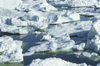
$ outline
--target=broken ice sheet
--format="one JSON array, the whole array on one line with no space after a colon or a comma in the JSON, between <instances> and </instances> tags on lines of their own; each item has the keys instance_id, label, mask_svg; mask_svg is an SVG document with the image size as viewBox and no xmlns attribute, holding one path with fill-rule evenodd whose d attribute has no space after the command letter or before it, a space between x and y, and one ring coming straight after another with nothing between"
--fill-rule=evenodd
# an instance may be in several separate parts
<instances>
[{"instance_id":1,"label":"broken ice sheet","mask_svg":"<svg viewBox=\"0 0 100 66\"><path fill-rule=\"evenodd\" d=\"M70 51L70 50L73 46L75 43L74 41L70 39L68 35L65 35L60 38L56 39L49 36L50 35L44 35L47 36L43 39L48 41L38 43L41 44L36 46L31 47L28 51L30 52L27 52L24 54L25 56L34 54L35 52L46 51L57 51L58 48L63 51L66 51L64 50L69 51Z\"/></svg>"},{"instance_id":2,"label":"broken ice sheet","mask_svg":"<svg viewBox=\"0 0 100 66\"><path fill-rule=\"evenodd\" d=\"M35 42L29 38L29 35L28 37L25 41L31 40L29 43L28 42L28 47L29 45L31 46L31 48L27 50L29 50L29 54L26 53L26 55L30 55L35 53L36 52L42 52L49 51L54 52L58 50L61 50L66 51L66 50L70 51L74 49L76 52L76 50L80 51L84 51L85 46L88 45L89 48L87 49L90 49L90 46L93 46L92 50L94 50L98 51L99 49L99 36L97 35L93 35L96 37L94 37L89 40L87 40L89 30L91 29L93 23L92 22L92 18L90 18L91 19L85 21L80 20L80 14L84 14L84 13L88 16L85 18L89 18L89 15L93 14L93 16L98 15L99 11L99 2L100 4L99 0L90 1L90 0L85 1L81 0L75 1L77 0L70 1L72 0L50 0L55 2L48 2L48 0L22 0L22 2L13 0L9 0L7 1L4 2L6 3L5 7L3 6L4 8L0 7L0 17L4 17L0 19L1 20L0 27L0 31L4 32L4 33L8 32L9 33L14 33L25 34L25 35L29 33L38 33L43 35L43 40L41 40L39 44L36 45L38 46L34 46ZM89 56L89 58L92 54L91 53L83 52L82 54L85 56ZM26 26L28 27L31 26L30 28L32 28L31 32L29 31L27 31ZM59 9L54 6L62 6ZM11 5L14 3L16 2L17 3L13 6L12 7ZM68 8L66 7L70 8L67 10L63 8ZM93 28L97 30L99 29L97 28L95 28L96 26ZM99 18L100 17L96 17L97 21ZM0 55L2 55L3 52L2 51ZM11 6L11 7L11 9L7 7L9 7L10 6ZM35 38L31 35L33 38L31 39L34 39ZM7 4L8 1L11 2ZM98 7L98 11L96 11L96 10ZM99 33L99 31L95 31L98 33ZM93 55L98 55L94 53ZM30 45L32 42L33 45ZM89 41L89 45L88 43L87 41ZM20 5L16 6L18 4ZM7 6L6 5L9 5L9 6ZM24 41L23 39L20 40L22 40ZM95 22L94 20L93 22ZM26 38L25 36L24 38ZM6 63L8 63L7 61ZM33 60L33 57L32 58Z\"/></svg>"}]
</instances>

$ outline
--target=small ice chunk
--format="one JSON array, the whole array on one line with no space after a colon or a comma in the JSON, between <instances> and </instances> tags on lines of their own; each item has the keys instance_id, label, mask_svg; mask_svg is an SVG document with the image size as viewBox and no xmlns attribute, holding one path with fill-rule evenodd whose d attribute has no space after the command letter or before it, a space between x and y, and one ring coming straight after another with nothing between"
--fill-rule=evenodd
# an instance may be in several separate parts
<instances>
[{"instance_id":1,"label":"small ice chunk","mask_svg":"<svg viewBox=\"0 0 100 66\"><path fill-rule=\"evenodd\" d=\"M73 49L78 50L84 50L85 46L85 43L80 43L82 44L75 45L74 44Z\"/></svg>"},{"instance_id":2,"label":"small ice chunk","mask_svg":"<svg viewBox=\"0 0 100 66\"><path fill-rule=\"evenodd\" d=\"M91 57L91 53L87 52L83 52L82 55L86 57Z\"/></svg>"},{"instance_id":3,"label":"small ice chunk","mask_svg":"<svg viewBox=\"0 0 100 66\"><path fill-rule=\"evenodd\" d=\"M74 23L60 24L50 28L47 30L48 34L52 35L56 37L60 37L65 34L68 33L66 34L77 35L83 37L87 37L83 35L86 33L84 32L86 32L90 30L92 25L92 21L81 21L83 22L79 21Z\"/></svg>"},{"instance_id":4,"label":"small ice chunk","mask_svg":"<svg viewBox=\"0 0 100 66\"><path fill-rule=\"evenodd\" d=\"M100 20L99 20L93 24L93 27L96 33L100 36Z\"/></svg>"}]
</instances>

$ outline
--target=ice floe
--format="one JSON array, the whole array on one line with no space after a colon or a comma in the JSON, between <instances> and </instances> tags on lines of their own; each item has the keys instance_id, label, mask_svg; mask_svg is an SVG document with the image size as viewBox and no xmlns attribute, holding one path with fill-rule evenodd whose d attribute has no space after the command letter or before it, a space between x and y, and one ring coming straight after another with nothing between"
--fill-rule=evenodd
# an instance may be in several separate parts
<instances>
[{"instance_id":1,"label":"ice floe","mask_svg":"<svg viewBox=\"0 0 100 66\"><path fill-rule=\"evenodd\" d=\"M5 37L0 37L0 51L2 54L0 56L0 63L3 62L22 62L23 60L22 47L21 49L22 43L22 41L14 40L12 40L14 39L8 36L3 36Z\"/></svg>"},{"instance_id":2,"label":"ice floe","mask_svg":"<svg viewBox=\"0 0 100 66\"><path fill-rule=\"evenodd\" d=\"M37 66L88 66L88 65L84 63L78 64L66 61L59 58L48 58L46 59L42 60L44 59L39 59L33 60L31 64L27 66L34 66L32 65Z\"/></svg>"}]
</instances>

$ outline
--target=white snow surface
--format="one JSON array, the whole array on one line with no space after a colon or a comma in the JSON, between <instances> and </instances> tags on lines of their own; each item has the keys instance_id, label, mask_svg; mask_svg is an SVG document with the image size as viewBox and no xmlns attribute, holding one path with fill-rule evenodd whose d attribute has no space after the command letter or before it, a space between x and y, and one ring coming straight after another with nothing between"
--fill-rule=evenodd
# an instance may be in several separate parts
<instances>
[{"instance_id":1,"label":"white snow surface","mask_svg":"<svg viewBox=\"0 0 100 66\"><path fill-rule=\"evenodd\" d=\"M0 0L0 6L1 8L10 9L14 9L23 1L19 0Z\"/></svg>"}]
</instances>

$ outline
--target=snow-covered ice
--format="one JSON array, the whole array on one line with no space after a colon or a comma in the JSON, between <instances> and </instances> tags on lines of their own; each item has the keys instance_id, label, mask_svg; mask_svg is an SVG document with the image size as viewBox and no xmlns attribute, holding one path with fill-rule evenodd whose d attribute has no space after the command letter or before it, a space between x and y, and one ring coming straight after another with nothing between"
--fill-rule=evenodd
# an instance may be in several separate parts
<instances>
[{"instance_id":1,"label":"snow-covered ice","mask_svg":"<svg viewBox=\"0 0 100 66\"><path fill-rule=\"evenodd\" d=\"M10 9L14 9L23 1L19 0L0 0L0 6L1 8Z\"/></svg>"},{"instance_id":2,"label":"snow-covered ice","mask_svg":"<svg viewBox=\"0 0 100 66\"><path fill-rule=\"evenodd\" d=\"M21 49L22 43L22 41L14 40L12 40L14 39L8 36L3 36L5 37L0 37L0 51L2 54L0 56L0 63L3 62L22 62L23 60L22 47Z\"/></svg>"},{"instance_id":3,"label":"snow-covered ice","mask_svg":"<svg viewBox=\"0 0 100 66\"><path fill-rule=\"evenodd\" d=\"M44 59L39 59L33 60L31 64L27 66L88 66L88 65L84 63L78 64L66 61L59 58L48 58L46 59L42 60Z\"/></svg>"}]
</instances>

